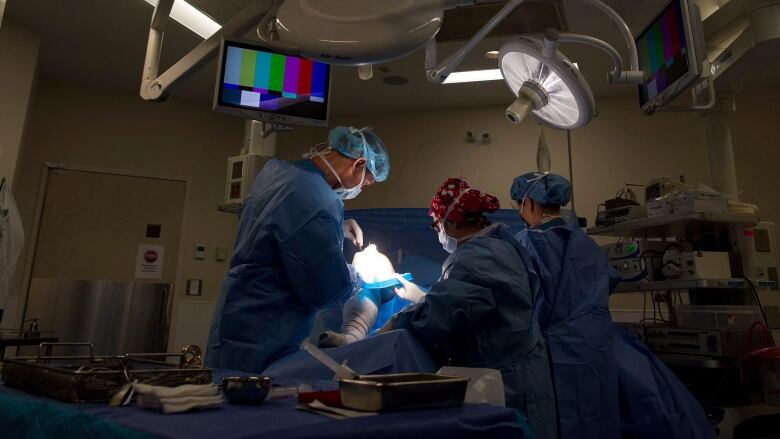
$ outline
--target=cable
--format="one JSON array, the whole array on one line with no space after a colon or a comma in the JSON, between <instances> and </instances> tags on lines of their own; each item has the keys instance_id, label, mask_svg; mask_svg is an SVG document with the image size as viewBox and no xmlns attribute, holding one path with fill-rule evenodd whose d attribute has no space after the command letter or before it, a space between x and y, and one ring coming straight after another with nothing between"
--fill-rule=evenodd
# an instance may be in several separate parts
<instances>
[{"instance_id":1,"label":"cable","mask_svg":"<svg viewBox=\"0 0 780 439\"><path fill-rule=\"evenodd\" d=\"M664 318L663 313L662 306L662 302L660 301L656 301L656 302L658 309L658 313L660 320L666 323L667 321L668 323L667 319Z\"/></svg>"},{"instance_id":2,"label":"cable","mask_svg":"<svg viewBox=\"0 0 780 439\"><path fill-rule=\"evenodd\" d=\"M766 351L774 348L768 347L770 348L763 348L757 349L742 356L738 358L727 368L718 384L704 407L704 408L707 413L711 409L715 399L722 389L727 377L728 377L729 373L745 359L749 357Z\"/></svg>"},{"instance_id":3,"label":"cable","mask_svg":"<svg viewBox=\"0 0 780 439\"><path fill-rule=\"evenodd\" d=\"M771 329L764 309L761 303L761 300L757 290L752 282L749 278L745 277L744 280L748 283L750 287L757 305L762 315L764 325L766 329ZM769 330L769 336L770 340L773 345L775 344L773 336L771 330Z\"/></svg>"},{"instance_id":4,"label":"cable","mask_svg":"<svg viewBox=\"0 0 780 439\"><path fill-rule=\"evenodd\" d=\"M647 270L655 266L648 263L645 255L650 254L655 254L656 256L649 258L652 259L662 258L663 254L657 251L653 250L646 250L641 252L639 256L640 260L640 263L644 263L643 271ZM649 275L651 273L645 273L644 279L650 281L652 280ZM652 274L654 279L657 272L657 270L653 270Z\"/></svg>"}]
</instances>

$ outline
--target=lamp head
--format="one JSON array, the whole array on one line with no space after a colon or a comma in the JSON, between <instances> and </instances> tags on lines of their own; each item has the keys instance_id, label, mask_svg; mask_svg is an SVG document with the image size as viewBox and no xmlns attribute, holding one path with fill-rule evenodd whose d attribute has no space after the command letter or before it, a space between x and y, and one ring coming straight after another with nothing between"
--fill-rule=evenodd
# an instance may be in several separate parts
<instances>
[{"instance_id":1,"label":"lamp head","mask_svg":"<svg viewBox=\"0 0 780 439\"><path fill-rule=\"evenodd\" d=\"M498 64L506 83L517 99L507 109L506 114L508 119L514 123L518 123L531 114L541 123L550 127L560 129L578 128L587 124L591 119L595 111L595 102L589 86L579 70L560 51L545 49L541 40L521 36L504 44L499 52Z\"/></svg>"}]
</instances>

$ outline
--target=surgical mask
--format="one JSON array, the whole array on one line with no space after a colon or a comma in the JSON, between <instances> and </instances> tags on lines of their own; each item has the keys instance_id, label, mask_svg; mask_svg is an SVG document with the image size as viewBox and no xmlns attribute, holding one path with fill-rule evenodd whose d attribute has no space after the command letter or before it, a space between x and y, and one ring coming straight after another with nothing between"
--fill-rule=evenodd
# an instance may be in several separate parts
<instances>
[{"instance_id":1,"label":"surgical mask","mask_svg":"<svg viewBox=\"0 0 780 439\"><path fill-rule=\"evenodd\" d=\"M366 166L364 164L360 183L351 188L345 188L339 175L335 170L321 151L318 151L315 146L308 154L304 155L304 157L310 158L317 155L325 164L336 178L341 187L334 189L334 191L341 200L348 200L356 198L361 193L363 185L365 181ZM361 136L363 145L363 156L365 156L367 151L367 146L365 137L362 131L370 127L366 127L360 129L350 128L353 134L358 134ZM326 148L325 151L326 151L331 148Z\"/></svg>"},{"instance_id":2,"label":"surgical mask","mask_svg":"<svg viewBox=\"0 0 780 439\"><path fill-rule=\"evenodd\" d=\"M445 251L449 253L453 253L457 248L458 241L454 238L448 235L445 230L444 224L440 224L438 232L438 238L440 243Z\"/></svg>"},{"instance_id":3,"label":"surgical mask","mask_svg":"<svg viewBox=\"0 0 780 439\"><path fill-rule=\"evenodd\" d=\"M356 198L362 190L363 185L365 178L366 169L364 165L360 183L354 187L348 189L343 187L343 184L337 174L335 174L338 180L342 187L334 189L334 192L343 200L348 200Z\"/></svg>"},{"instance_id":4,"label":"surgical mask","mask_svg":"<svg viewBox=\"0 0 780 439\"><path fill-rule=\"evenodd\" d=\"M440 224L439 223L438 237L440 244L442 244L444 250L449 253L453 253L457 249L458 243L471 238L473 234L460 238L462 239L457 240L446 233L444 222L445 222L454 207L465 193L473 189L469 188L461 193L453 202L445 213Z\"/></svg>"}]
</instances>

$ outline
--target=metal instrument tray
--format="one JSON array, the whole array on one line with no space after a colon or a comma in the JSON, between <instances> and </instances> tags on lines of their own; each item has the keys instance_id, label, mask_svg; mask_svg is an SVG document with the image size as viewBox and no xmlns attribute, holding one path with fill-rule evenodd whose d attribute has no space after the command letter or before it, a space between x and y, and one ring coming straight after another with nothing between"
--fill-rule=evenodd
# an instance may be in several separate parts
<instances>
[{"instance_id":1,"label":"metal instrument tray","mask_svg":"<svg viewBox=\"0 0 780 439\"><path fill-rule=\"evenodd\" d=\"M374 375L361 376L357 379L340 379L339 383L342 405L347 408L360 411L381 412L422 409L443 408L461 406L464 402L467 386L469 380L465 378L432 374L412 373L404 374Z\"/></svg>"},{"instance_id":2,"label":"metal instrument tray","mask_svg":"<svg viewBox=\"0 0 780 439\"><path fill-rule=\"evenodd\" d=\"M6 359L2 366L2 377L5 385L27 392L60 400L66 402L88 403L107 402L125 384L136 380L140 383L172 387L187 384L206 384L212 382L212 370L202 367L200 347L190 346L178 353L151 353L129 354L114 356L93 356L93 345L84 343L42 343L39 347L39 355L32 357L19 357ZM80 346L89 347L90 356L44 356L42 352L56 346ZM167 361L172 358L179 358L175 363Z\"/></svg>"}]
</instances>

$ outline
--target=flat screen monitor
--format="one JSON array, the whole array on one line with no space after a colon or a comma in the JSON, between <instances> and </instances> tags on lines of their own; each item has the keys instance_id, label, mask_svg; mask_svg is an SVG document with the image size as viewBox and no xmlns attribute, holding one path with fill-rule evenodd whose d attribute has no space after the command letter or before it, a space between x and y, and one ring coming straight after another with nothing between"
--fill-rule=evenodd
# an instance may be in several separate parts
<instances>
[{"instance_id":1,"label":"flat screen monitor","mask_svg":"<svg viewBox=\"0 0 780 439\"><path fill-rule=\"evenodd\" d=\"M638 86L641 109L649 114L676 96L699 77L699 69L694 42L694 28L691 17L699 17L693 11L694 6L687 0L672 0L636 39L639 67L644 73L644 82Z\"/></svg>"},{"instance_id":2,"label":"flat screen monitor","mask_svg":"<svg viewBox=\"0 0 780 439\"><path fill-rule=\"evenodd\" d=\"M327 126L329 103L330 69L329 65L292 55L280 53L261 46L243 42L224 40L221 47L217 80L213 106L214 111L275 124L296 125Z\"/></svg>"}]
</instances>

